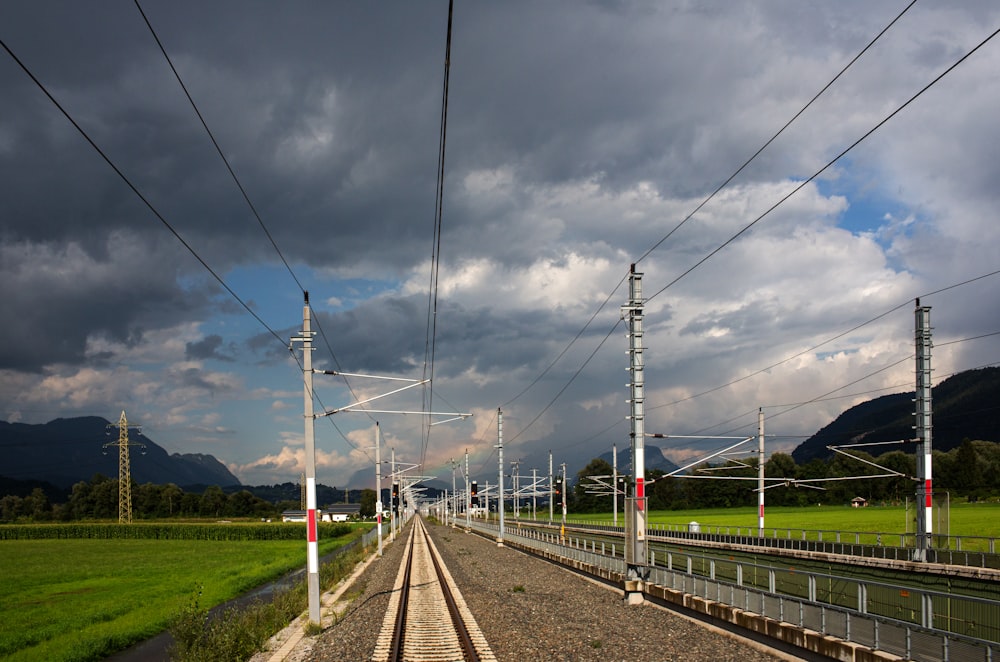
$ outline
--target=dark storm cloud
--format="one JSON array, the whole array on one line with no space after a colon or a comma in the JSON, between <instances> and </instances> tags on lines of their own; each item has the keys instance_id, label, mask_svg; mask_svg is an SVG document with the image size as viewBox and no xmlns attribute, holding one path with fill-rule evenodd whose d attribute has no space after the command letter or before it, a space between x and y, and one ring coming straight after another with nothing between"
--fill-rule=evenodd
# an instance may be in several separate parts
<instances>
[{"instance_id":1,"label":"dark storm cloud","mask_svg":"<svg viewBox=\"0 0 1000 662\"><path fill-rule=\"evenodd\" d=\"M414 296L406 298L384 297L365 302L353 310L332 315L317 313L325 337L334 345L343 369L350 372L409 374L422 369L426 348L427 297ZM441 368L440 377L468 369L488 372L502 365L508 367L529 366L534 369L542 355L540 348L520 343L538 333L537 325L529 314L499 316L488 308L466 309L456 305L443 305L439 312L441 329L436 342L436 361ZM318 335L319 360L329 360L329 352Z\"/></svg>"},{"instance_id":2,"label":"dark storm cloud","mask_svg":"<svg viewBox=\"0 0 1000 662\"><path fill-rule=\"evenodd\" d=\"M231 355L223 353L219 351L223 346L223 340L221 336L214 334L205 337L200 341L186 343L186 357L197 360L212 359L227 362L231 362L235 360ZM234 351L232 345L229 345L225 348L231 353Z\"/></svg>"},{"instance_id":3,"label":"dark storm cloud","mask_svg":"<svg viewBox=\"0 0 1000 662\"><path fill-rule=\"evenodd\" d=\"M154 5L147 11L209 123L276 237L291 253L343 264L364 244L357 238L373 231L425 240L431 224L438 116L437 102L441 52L430 12L394 12L381 21L361 20L348 5L301 21L302 15L258 6L273 15L251 25L233 19L237 4L208 7L173 5L168 13ZM220 268L270 250L133 6L72 7L42 19L29 7L10 9L7 24L44 35L36 41L11 40L12 47L108 155L177 229ZM83 236L124 225L139 231L164 232L131 193L9 59L1 72L4 87L14 92L0 118L3 134L13 137L1 154L0 172L26 184L11 191L7 230L17 237L41 239L56 233ZM388 38L392 25L408 18L414 21L414 44ZM385 196L385 182L404 173L413 184ZM78 35L77 24L94 22L88 40ZM320 249L309 233L310 228L329 237ZM413 210L423 208L422 223L416 225ZM217 235L228 238L223 245L212 242Z\"/></svg>"},{"instance_id":4,"label":"dark storm cloud","mask_svg":"<svg viewBox=\"0 0 1000 662\"><path fill-rule=\"evenodd\" d=\"M205 371L195 368L186 368L179 373L177 383L181 388L189 388L212 393L214 395L221 395L230 390L229 385L225 384L221 384L207 379Z\"/></svg>"},{"instance_id":5,"label":"dark storm cloud","mask_svg":"<svg viewBox=\"0 0 1000 662\"><path fill-rule=\"evenodd\" d=\"M381 21L362 20L350 5L302 20L302 15L261 4L257 9L272 15L252 24L239 20L243 4L148 6L147 12L279 245L293 259L344 267L370 250L373 237L394 237L382 247L384 256L402 269L427 254L433 207L433 171L437 126L436 85L440 77L439 17L421 10L391 12ZM177 278L204 273L162 225L5 53L0 79L6 101L0 111L0 216L6 245L2 293L11 323L0 332L0 347L19 347L40 334L52 334L44 349L2 352L0 366L36 370L44 360L79 363L90 336L126 340L159 317L167 325L180 321L172 313L198 310L215 286L179 285ZM274 252L237 191L133 5L87 6L69 3L47 12L32 4L5 5L2 14L8 44L185 241L219 273ZM116 256L123 249L113 238L124 231L154 254L139 263ZM411 22L412 44L388 36L398 22ZM409 187L386 187L388 178L409 181Z\"/></svg>"},{"instance_id":6,"label":"dark storm cloud","mask_svg":"<svg viewBox=\"0 0 1000 662\"><path fill-rule=\"evenodd\" d=\"M128 236L116 235L110 239L111 247L103 246L94 255L75 243L62 246L58 243L5 247L0 271L0 297L6 306L5 321L0 330L0 367L35 372L50 363L80 364L86 361L87 340L101 338L131 346L141 341L145 331L158 329L201 317L207 309L208 301L202 292L183 289L174 279L176 252L172 246L163 253Z\"/></svg>"},{"instance_id":7,"label":"dark storm cloud","mask_svg":"<svg viewBox=\"0 0 1000 662\"><path fill-rule=\"evenodd\" d=\"M457 3L450 67L448 134L435 369L436 389L462 408L490 409L522 392L563 351L638 256L664 236L807 101L900 10L867 2L598 2L514 0L502 3ZM171 421L240 430L247 466L300 434L299 417L283 417L302 388L286 342L298 332L299 292L261 286L281 262L217 155L133 4L20 1L0 3L0 34L187 243L278 331L262 332L5 54L0 59L0 182L0 370L7 368L9 412L57 410L74 396L76 408L156 392L143 406L171 409ZM870 128L1000 22L995 3L986 0L946 7L919 4L715 200L641 263L647 294L659 293L647 316L650 424L685 432L768 402L783 402L846 384L913 341L907 312L841 356L807 357L765 387L749 379L706 399L688 397L753 372L911 297L996 268L996 44L988 46L854 153L676 286L659 291ZM147 2L142 6L275 241L317 303L316 366L335 369L326 340L345 371L418 377L425 357L428 296L423 294L432 246L447 2ZM510 435L539 418L517 441L570 448L624 418L626 345L620 332L607 337L625 297L621 288L579 341L509 409ZM997 325L996 285L988 282L975 298L948 291L932 302L943 334L991 333ZM893 204L864 210L874 238L843 224L864 185ZM203 390L232 397L239 385L254 393L206 407ZM825 424L838 405L831 404L803 425ZM222 360L213 369L189 369L184 360ZM974 355L989 362L992 344ZM171 378L180 388L155 390Z\"/></svg>"}]
</instances>

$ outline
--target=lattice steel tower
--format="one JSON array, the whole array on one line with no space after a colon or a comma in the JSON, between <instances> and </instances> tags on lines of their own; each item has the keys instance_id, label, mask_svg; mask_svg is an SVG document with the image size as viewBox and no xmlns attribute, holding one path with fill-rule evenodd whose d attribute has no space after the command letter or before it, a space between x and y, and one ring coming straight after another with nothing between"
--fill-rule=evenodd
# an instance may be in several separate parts
<instances>
[{"instance_id":1,"label":"lattice steel tower","mask_svg":"<svg viewBox=\"0 0 1000 662\"><path fill-rule=\"evenodd\" d=\"M140 443L130 443L128 434L129 426L123 409L118 423L109 423L107 427L110 435L110 429L117 427L119 431L118 441L104 444L105 454L109 447L117 446L119 450L119 475L118 479L119 487L119 523L131 523L132 519L131 496L131 486L129 446L139 446L145 453L145 445ZM141 426L132 426L137 433L141 432Z\"/></svg>"}]
</instances>

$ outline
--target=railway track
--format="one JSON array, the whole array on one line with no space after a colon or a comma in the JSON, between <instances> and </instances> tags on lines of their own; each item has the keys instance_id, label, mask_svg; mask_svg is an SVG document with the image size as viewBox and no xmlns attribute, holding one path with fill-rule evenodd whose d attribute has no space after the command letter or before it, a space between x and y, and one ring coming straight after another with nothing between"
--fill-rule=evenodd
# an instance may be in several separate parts
<instances>
[{"instance_id":1,"label":"railway track","mask_svg":"<svg viewBox=\"0 0 1000 662\"><path fill-rule=\"evenodd\" d=\"M496 659L433 544L421 519L416 516L406 544L407 548L399 571L372 658L373 662L426 661L492 661Z\"/></svg>"}]
</instances>

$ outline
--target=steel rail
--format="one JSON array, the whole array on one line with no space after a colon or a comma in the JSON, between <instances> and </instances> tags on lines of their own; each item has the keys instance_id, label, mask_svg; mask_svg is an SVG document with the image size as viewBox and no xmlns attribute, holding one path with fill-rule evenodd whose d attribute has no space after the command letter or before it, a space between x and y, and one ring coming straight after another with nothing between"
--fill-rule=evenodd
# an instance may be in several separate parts
<instances>
[{"instance_id":1,"label":"steel rail","mask_svg":"<svg viewBox=\"0 0 1000 662\"><path fill-rule=\"evenodd\" d=\"M473 643L468 629L461 615L456 601L452 592L445 579L438 556L432 547L429 551L441 589L443 594L465 657L468 662L479 662L479 655ZM429 534L424 530L423 535L429 539Z\"/></svg>"},{"instance_id":2,"label":"steel rail","mask_svg":"<svg viewBox=\"0 0 1000 662\"><path fill-rule=\"evenodd\" d=\"M403 580L400 589L399 604L393 626L392 638L387 659L393 662L416 659L412 650L407 654L407 632L410 625L410 600L413 581L413 568L415 556L419 553L426 553L430 558L436 582L435 590L440 594L450 617L450 624L455 633L462 657L467 662L480 662L481 657L473 641L470 631L463 618L457 601L448 584L441 561L431 543L430 537L422 522L417 517L409 540L402 570ZM418 551L418 535L420 543L425 547L425 552ZM421 588L427 589L429 582L424 582ZM412 636L411 645L419 638Z\"/></svg>"},{"instance_id":3,"label":"steel rail","mask_svg":"<svg viewBox=\"0 0 1000 662\"><path fill-rule=\"evenodd\" d=\"M404 575L398 609L395 620L391 646L388 659L395 662L403 660L405 629L411 583L410 579L412 572L413 553L416 535L411 535L406 555Z\"/></svg>"}]
</instances>

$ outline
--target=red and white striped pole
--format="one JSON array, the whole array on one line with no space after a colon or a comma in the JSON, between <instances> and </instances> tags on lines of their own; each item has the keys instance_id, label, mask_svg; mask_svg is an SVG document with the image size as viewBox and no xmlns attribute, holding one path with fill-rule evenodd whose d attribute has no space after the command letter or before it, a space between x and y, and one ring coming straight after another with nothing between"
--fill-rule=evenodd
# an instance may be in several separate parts
<instances>
[{"instance_id":1,"label":"red and white striped pole","mask_svg":"<svg viewBox=\"0 0 1000 662\"><path fill-rule=\"evenodd\" d=\"M932 436L931 341L930 306L920 306L920 300L916 298L915 317L916 382L915 395L915 421L917 448L917 473L918 483L916 491L917 509L917 534L913 560L918 561L928 561L928 551L932 548L933 522L932 453Z\"/></svg>"},{"instance_id":2,"label":"red and white striped pole","mask_svg":"<svg viewBox=\"0 0 1000 662\"><path fill-rule=\"evenodd\" d=\"M317 516L314 417L313 401L312 338L314 334L311 330L311 312L309 304L308 292L304 292L303 327L301 335L291 340L301 342L303 351L304 397L304 433L306 476L307 540L307 567L308 617L311 622L321 624L321 613L319 581L318 532Z\"/></svg>"},{"instance_id":3,"label":"red and white striped pole","mask_svg":"<svg viewBox=\"0 0 1000 662\"><path fill-rule=\"evenodd\" d=\"M765 523L765 504L764 443L764 416L763 409L760 408L758 414L758 536L763 538Z\"/></svg>"},{"instance_id":4,"label":"red and white striped pole","mask_svg":"<svg viewBox=\"0 0 1000 662\"><path fill-rule=\"evenodd\" d=\"M644 390L643 321L644 304L641 286L642 273L637 272L634 263L630 269L629 282L630 286L629 301L622 309L622 314L628 325L630 368L630 396L628 402L630 406L630 441L635 485L633 499L626 499L626 538L625 542L626 558L625 600L627 604L638 605L644 602L643 586L649 575L646 539L646 522L647 518L644 479Z\"/></svg>"},{"instance_id":5,"label":"red and white striped pole","mask_svg":"<svg viewBox=\"0 0 1000 662\"><path fill-rule=\"evenodd\" d=\"M381 499L381 474L380 451L380 429L379 424L376 420L375 433L375 454L376 476L376 511L377 529L378 549L377 553L379 558L383 556L382 522L383 512L383 503Z\"/></svg>"}]
</instances>

